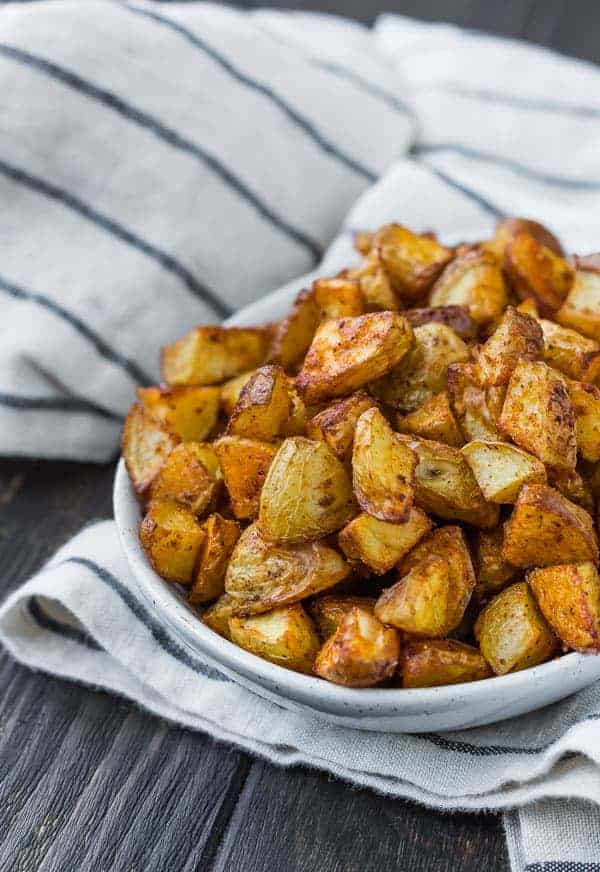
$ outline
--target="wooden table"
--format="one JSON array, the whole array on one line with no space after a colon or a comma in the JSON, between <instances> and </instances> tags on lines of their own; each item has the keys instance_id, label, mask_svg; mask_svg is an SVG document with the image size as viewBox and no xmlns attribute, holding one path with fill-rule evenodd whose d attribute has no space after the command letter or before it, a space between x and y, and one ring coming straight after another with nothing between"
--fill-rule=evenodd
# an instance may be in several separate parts
<instances>
[{"instance_id":1,"label":"wooden table","mask_svg":"<svg viewBox=\"0 0 600 872\"><path fill-rule=\"evenodd\" d=\"M28 671L0 653L0 871L94 872L191 872L195 870L226 870L230 872L365 872L371 869L419 872L499 872L508 869L500 820L493 816L442 816L407 802L382 798L368 791L354 790L322 774L303 770L281 770L197 734L178 729L143 713L125 701ZM110 517L113 466L14 461L0 462L0 560L4 592L15 588L89 519ZM600 62L600 4L595 0L407 0L320 0L297 2L295 6L348 14L370 22L375 10L400 11L430 20L440 19L535 41ZM263 0L245 5L285 6Z\"/></svg>"}]
</instances>

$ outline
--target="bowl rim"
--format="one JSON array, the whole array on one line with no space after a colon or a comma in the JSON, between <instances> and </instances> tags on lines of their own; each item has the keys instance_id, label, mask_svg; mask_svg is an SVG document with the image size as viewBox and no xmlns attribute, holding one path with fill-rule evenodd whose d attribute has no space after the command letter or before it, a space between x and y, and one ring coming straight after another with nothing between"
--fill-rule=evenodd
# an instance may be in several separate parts
<instances>
[{"instance_id":1,"label":"bowl rim","mask_svg":"<svg viewBox=\"0 0 600 872\"><path fill-rule=\"evenodd\" d=\"M333 704L348 711L377 712L382 716L400 711L406 715L441 709L455 704L458 695L463 703L476 702L483 697L511 695L540 682L554 682L575 677L590 655L572 651L545 663L512 673L471 682L426 688L349 688L315 677L291 671L254 655L222 637L205 625L189 607L177 597L171 585L154 571L142 550L138 535L141 512L127 473L122 456L116 470L113 493L114 515L123 550L147 602L151 603L159 620L169 625L188 646L201 656L208 656L231 673L278 689L278 693L287 696L284 689L289 689L295 697L310 698L318 710L320 705L326 708Z\"/></svg>"}]
</instances>

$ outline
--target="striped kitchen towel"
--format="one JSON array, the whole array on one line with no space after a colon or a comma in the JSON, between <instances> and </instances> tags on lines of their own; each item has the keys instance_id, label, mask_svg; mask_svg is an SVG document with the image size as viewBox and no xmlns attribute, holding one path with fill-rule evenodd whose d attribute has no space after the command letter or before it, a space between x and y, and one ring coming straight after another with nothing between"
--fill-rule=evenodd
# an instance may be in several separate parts
<instances>
[{"instance_id":1,"label":"striped kitchen towel","mask_svg":"<svg viewBox=\"0 0 600 872\"><path fill-rule=\"evenodd\" d=\"M0 250L0 453L105 460L116 452L121 417L137 385L158 378L157 348L202 320L216 320L316 265L332 239L322 271L331 273L351 258L351 231L398 219L419 229L434 228L450 243L487 234L502 214L524 214L548 223L570 250L585 252L600 247L600 70L531 46L392 16L381 17L372 33L356 24L323 16L261 11L249 14L214 5L56 0L0 7L0 68L3 115L0 148L3 244ZM193 659L148 610L124 562L111 521L87 528L2 607L0 637L15 657L31 666L121 693L166 717L246 748L282 765L306 764L395 796L409 797L443 810L517 809L504 817L514 872L589 872L600 869L600 690L597 686L530 716L461 734L421 737L363 734L326 726L306 714L291 715L247 693L214 665Z\"/></svg>"}]
</instances>

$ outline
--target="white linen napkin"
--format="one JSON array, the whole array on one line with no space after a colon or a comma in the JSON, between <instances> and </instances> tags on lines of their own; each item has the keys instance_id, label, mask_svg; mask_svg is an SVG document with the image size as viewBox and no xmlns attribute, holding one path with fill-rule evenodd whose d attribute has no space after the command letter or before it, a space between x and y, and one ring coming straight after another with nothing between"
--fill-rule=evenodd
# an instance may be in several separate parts
<instances>
[{"instance_id":1,"label":"white linen napkin","mask_svg":"<svg viewBox=\"0 0 600 872\"><path fill-rule=\"evenodd\" d=\"M515 42L385 15L372 32L339 18L263 11L248 15L216 5L58 1L3 7L0 17L0 65L4 109L0 146L0 189L4 198L0 265L0 454L102 460L115 454L122 415L137 383L157 378L157 348L200 321L217 318L313 266L328 242L339 232L319 270L331 273L352 259L350 231L398 219L418 229L435 228L447 243L482 236L502 214L525 214L550 224L572 251L600 248L600 73L596 67ZM144 604L124 560L112 521L89 526L7 601L0 612L0 639L18 660L37 668L124 694L160 715L253 751L279 764L317 766L351 782L446 810L517 809L504 817L514 872L583 872L600 869L600 686L596 686L538 713L465 733L402 737L335 729L307 714L283 712L222 676L215 664L199 662L171 636Z\"/></svg>"}]
</instances>

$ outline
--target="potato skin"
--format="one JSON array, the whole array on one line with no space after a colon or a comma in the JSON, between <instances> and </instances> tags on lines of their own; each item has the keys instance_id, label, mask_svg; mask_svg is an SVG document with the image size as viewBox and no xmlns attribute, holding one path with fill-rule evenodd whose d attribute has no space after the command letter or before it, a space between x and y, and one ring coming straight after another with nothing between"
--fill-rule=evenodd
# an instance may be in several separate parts
<instances>
[{"instance_id":1,"label":"potato skin","mask_svg":"<svg viewBox=\"0 0 600 872\"><path fill-rule=\"evenodd\" d=\"M515 502L523 484L546 484L547 478L544 464L536 458L508 443L484 441L472 441L463 447L462 451L471 469L484 496L488 501L500 504Z\"/></svg>"},{"instance_id":2,"label":"potato skin","mask_svg":"<svg viewBox=\"0 0 600 872\"><path fill-rule=\"evenodd\" d=\"M314 661L320 646L320 640L313 623L311 619L299 603L275 609L267 613L243 617L231 617L229 623L231 641L248 651L262 658L288 669L307 674L312 674Z\"/></svg>"},{"instance_id":3,"label":"potato skin","mask_svg":"<svg viewBox=\"0 0 600 872\"><path fill-rule=\"evenodd\" d=\"M592 339L584 336L572 329L567 328L547 319L540 319L539 323L543 331L544 347L544 360L551 366L569 378L591 383L597 381L600 374L600 344Z\"/></svg>"},{"instance_id":4,"label":"potato skin","mask_svg":"<svg viewBox=\"0 0 600 872\"><path fill-rule=\"evenodd\" d=\"M428 323L441 323L452 329L463 341L471 341L477 337L478 327L469 312L468 307L461 305L442 305L407 309L402 312L413 329Z\"/></svg>"},{"instance_id":5,"label":"potato skin","mask_svg":"<svg viewBox=\"0 0 600 872\"><path fill-rule=\"evenodd\" d=\"M367 314L354 318L345 318L326 322L320 326L307 353L301 370L296 380L296 386L306 404L312 404L353 392L367 383L383 376L405 356L413 342L413 333L407 321L396 313L385 311Z\"/></svg>"},{"instance_id":6,"label":"potato skin","mask_svg":"<svg viewBox=\"0 0 600 872\"><path fill-rule=\"evenodd\" d=\"M376 685L393 675L396 669L400 653L400 640L396 631L385 627L367 610L355 606L342 617L336 630L320 649L315 662L314 670L317 675L334 683L349 687L367 687Z\"/></svg>"},{"instance_id":7,"label":"potato skin","mask_svg":"<svg viewBox=\"0 0 600 872\"><path fill-rule=\"evenodd\" d=\"M454 640L411 640L404 643L399 667L402 677L403 688L412 688L441 686L479 680L491 677L493 673L489 665L477 648Z\"/></svg>"},{"instance_id":8,"label":"potato skin","mask_svg":"<svg viewBox=\"0 0 600 872\"><path fill-rule=\"evenodd\" d=\"M506 522L502 555L507 562L519 567L544 566L569 562L579 563L588 561L598 563L598 543L592 520L587 511L567 499L555 489L544 485L525 485L521 490L510 519Z\"/></svg>"},{"instance_id":9,"label":"potato skin","mask_svg":"<svg viewBox=\"0 0 600 872\"><path fill-rule=\"evenodd\" d=\"M324 443L300 437L290 437L283 442L270 467L260 497L259 524L265 536L275 542L303 542L322 538L338 530L348 522L357 512L349 476L342 464Z\"/></svg>"},{"instance_id":10,"label":"potato skin","mask_svg":"<svg viewBox=\"0 0 600 872\"><path fill-rule=\"evenodd\" d=\"M517 568L505 560L502 555L503 541L503 530L500 526L489 530L477 530L474 539L474 562L477 581L474 596L477 602L484 603L514 580L517 573Z\"/></svg>"},{"instance_id":11,"label":"potato skin","mask_svg":"<svg viewBox=\"0 0 600 872\"><path fill-rule=\"evenodd\" d=\"M217 423L220 401L220 389L216 387L206 387L188 386L168 388L152 386L137 389L138 399L151 414L163 422L170 431L176 433L182 441L193 441L200 442L208 438Z\"/></svg>"},{"instance_id":12,"label":"potato skin","mask_svg":"<svg viewBox=\"0 0 600 872\"><path fill-rule=\"evenodd\" d=\"M298 295L288 316L276 325L270 350L268 362L278 364L288 371L292 370L303 358L312 341L319 322L319 309L312 289L304 289Z\"/></svg>"},{"instance_id":13,"label":"potato skin","mask_svg":"<svg viewBox=\"0 0 600 872\"><path fill-rule=\"evenodd\" d=\"M373 247L378 253L383 266L401 297L406 300L418 300L424 296L444 267L453 258L453 251L427 236L415 234L403 226L396 224L390 224L379 229L373 239Z\"/></svg>"},{"instance_id":14,"label":"potato skin","mask_svg":"<svg viewBox=\"0 0 600 872\"><path fill-rule=\"evenodd\" d=\"M357 421L364 412L375 405L374 399L364 392L357 392L351 396L334 403L321 411L308 421L306 431L307 435L310 439L324 441L339 460L347 460L351 455Z\"/></svg>"},{"instance_id":15,"label":"potato skin","mask_svg":"<svg viewBox=\"0 0 600 872\"><path fill-rule=\"evenodd\" d=\"M533 570L528 575L528 581L539 606L546 619L560 640L569 648L582 651L589 650L600 651L600 581L597 570L593 563L587 562L580 564L566 564Z\"/></svg>"},{"instance_id":16,"label":"potato skin","mask_svg":"<svg viewBox=\"0 0 600 872\"><path fill-rule=\"evenodd\" d=\"M600 390L594 386L583 382L571 381L568 386L571 403L574 411L576 423L576 438L578 452L583 459L590 462L600 462Z\"/></svg>"},{"instance_id":17,"label":"potato skin","mask_svg":"<svg viewBox=\"0 0 600 872\"><path fill-rule=\"evenodd\" d=\"M372 250L365 258L360 266L343 272L342 275L357 282L364 304L365 311L397 311L400 307L400 301L393 287L389 276L382 263L380 255L376 250Z\"/></svg>"},{"instance_id":18,"label":"potato skin","mask_svg":"<svg viewBox=\"0 0 600 872\"><path fill-rule=\"evenodd\" d=\"M583 335L600 342L600 265L583 268L582 259L578 258L577 268L574 283L566 299L556 315L556 319L561 325L576 330ZM592 257L598 258L598 254Z\"/></svg>"},{"instance_id":19,"label":"potato skin","mask_svg":"<svg viewBox=\"0 0 600 872\"><path fill-rule=\"evenodd\" d=\"M496 596L479 615L475 625L475 633L481 652L495 673L499 675L517 671L537 665L549 659L557 648L558 641L539 609L529 587L526 582L519 582L507 588Z\"/></svg>"},{"instance_id":20,"label":"potato skin","mask_svg":"<svg viewBox=\"0 0 600 872\"><path fill-rule=\"evenodd\" d=\"M444 391L437 394L414 411L406 415L399 414L396 419L396 425L399 432L418 436L422 438L439 442L455 447L461 447L464 443L464 438L455 418L450 403L448 393Z\"/></svg>"},{"instance_id":21,"label":"potato skin","mask_svg":"<svg viewBox=\"0 0 600 872\"><path fill-rule=\"evenodd\" d=\"M142 501L147 498L152 484L169 455L179 442L179 437L170 431L163 423L156 419L140 404L133 404L125 421L122 436L122 451L128 474L137 495Z\"/></svg>"},{"instance_id":22,"label":"potato skin","mask_svg":"<svg viewBox=\"0 0 600 872\"><path fill-rule=\"evenodd\" d=\"M412 449L401 442L393 431L380 411L375 407L364 412L357 421L352 456L353 487L357 502L363 511L381 520L400 523L408 519L414 498L415 471L418 459Z\"/></svg>"},{"instance_id":23,"label":"potato skin","mask_svg":"<svg viewBox=\"0 0 600 872\"><path fill-rule=\"evenodd\" d=\"M358 561L367 566L377 574L383 574L392 569L431 528L431 522L424 512L416 508L412 508L408 517L403 523L393 523L377 519L366 513L361 513L341 530L338 537L340 547L349 561Z\"/></svg>"},{"instance_id":24,"label":"potato skin","mask_svg":"<svg viewBox=\"0 0 600 872\"><path fill-rule=\"evenodd\" d=\"M256 370L243 387L228 423L227 434L267 442L276 441L283 433L292 411L292 402L286 374L280 366L266 365Z\"/></svg>"},{"instance_id":25,"label":"potato skin","mask_svg":"<svg viewBox=\"0 0 600 872\"><path fill-rule=\"evenodd\" d=\"M456 257L445 269L432 288L429 302L433 306L440 306L454 304L465 306L473 320L479 325L487 325L499 318L508 301L508 292L498 260L491 252L481 249L474 249Z\"/></svg>"},{"instance_id":26,"label":"potato skin","mask_svg":"<svg viewBox=\"0 0 600 872\"><path fill-rule=\"evenodd\" d=\"M205 443L187 442L176 446L169 455L152 483L150 491L151 500L173 500L185 506L198 516L203 515L213 503L219 491L221 485L219 464L212 445Z\"/></svg>"},{"instance_id":27,"label":"potato skin","mask_svg":"<svg viewBox=\"0 0 600 872\"><path fill-rule=\"evenodd\" d=\"M536 302L542 315L551 315L558 310L573 284L575 272L572 266L564 259L542 244L533 236L526 232L518 232L506 247L504 255L504 268L512 288L522 301L532 296Z\"/></svg>"},{"instance_id":28,"label":"potato skin","mask_svg":"<svg viewBox=\"0 0 600 872\"><path fill-rule=\"evenodd\" d=\"M201 621L219 635L231 641L231 636L229 626L229 621L232 616L237 603L236 599L225 593L220 596L218 600L208 607L202 614Z\"/></svg>"},{"instance_id":29,"label":"potato skin","mask_svg":"<svg viewBox=\"0 0 600 872\"><path fill-rule=\"evenodd\" d=\"M220 514L214 513L207 520L203 526L205 536L197 560L189 600L193 604L209 602L216 599L224 593L224 586L225 574L230 556L241 532L239 524L235 521L223 518Z\"/></svg>"},{"instance_id":30,"label":"potato skin","mask_svg":"<svg viewBox=\"0 0 600 872\"><path fill-rule=\"evenodd\" d=\"M216 453L219 460L224 482L230 497L236 518L246 520L256 518L259 512L260 496L270 466L278 450L277 446L269 443L232 436L224 436L214 443Z\"/></svg>"},{"instance_id":31,"label":"potato skin","mask_svg":"<svg viewBox=\"0 0 600 872\"><path fill-rule=\"evenodd\" d=\"M547 247L556 254L563 257L565 252L560 242L544 225L529 219L510 217L498 222L493 239L488 243L486 243L486 247L494 252L502 260L506 246L520 232L525 232L532 236L543 246Z\"/></svg>"},{"instance_id":32,"label":"potato skin","mask_svg":"<svg viewBox=\"0 0 600 872\"><path fill-rule=\"evenodd\" d=\"M176 502L153 502L140 525L140 541L155 571L165 579L187 585L191 583L199 550L205 537L205 532L193 514L187 509Z\"/></svg>"},{"instance_id":33,"label":"potato skin","mask_svg":"<svg viewBox=\"0 0 600 872\"><path fill-rule=\"evenodd\" d=\"M364 314L364 305L359 283L347 277L338 276L334 278L316 280L313 284L313 291L322 321L327 320L358 316Z\"/></svg>"},{"instance_id":34,"label":"potato skin","mask_svg":"<svg viewBox=\"0 0 600 872\"><path fill-rule=\"evenodd\" d=\"M249 370L241 374L230 379L220 386L220 394L221 406L227 417L230 417L237 402L243 388L255 371L256 370Z\"/></svg>"},{"instance_id":35,"label":"potato skin","mask_svg":"<svg viewBox=\"0 0 600 872\"><path fill-rule=\"evenodd\" d=\"M225 591L237 600L235 614L242 615L262 613L284 605L292 604L334 586L349 575L350 568L338 553L321 541L301 544L276 544L264 538L256 523L244 530L236 544L228 565L225 578Z\"/></svg>"},{"instance_id":36,"label":"potato skin","mask_svg":"<svg viewBox=\"0 0 600 872\"><path fill-rule=\"evenodd\" d=\"M476 356L480 380L483 385L492 386L507 384L517 364L523 361L535 361L541 358L544 348L544 339L542 329L536 319L512 307L508 307L495 331L478 350Z\"/></svg>"},{"instance_id":37,"label":"potato skin","mask_svg":"<svg viewBox=\"0 0 600 872\"><path fill-rule=\"evenodd\" d=\"M266 328L246 328L211 326L203 326L195 328L176 342L163 348L162 357L162 372L164 381L169 385L215 385L262 364L266 356L270 340L270 331Z\"/></svg>"},{"instance_id":38,"label":"potato skin","mask_svg":"<svg viewBox=\"0 0 600 872\"><path fill-rule=\"evenodd\" d=\"M343 616L357 606L372 613L376 600L372 598L355 596L346 596L324 595L316 598L311 605L311 612L316 623L321 638L324 642L335 632Z\"/></svg>"}]
</instances>

